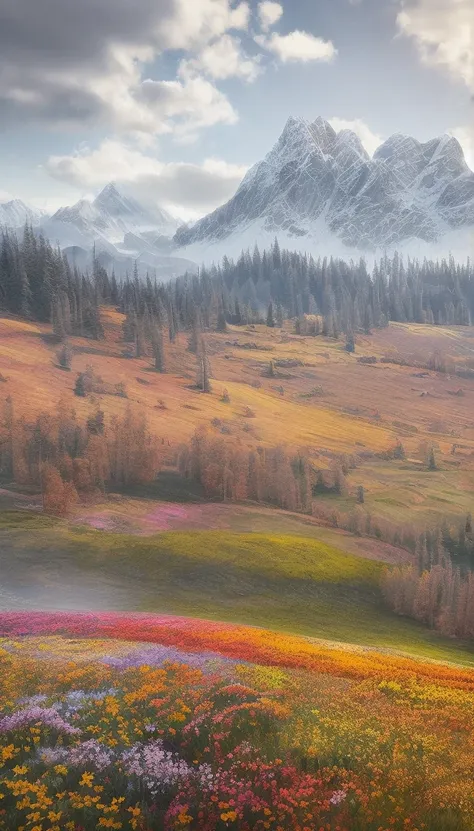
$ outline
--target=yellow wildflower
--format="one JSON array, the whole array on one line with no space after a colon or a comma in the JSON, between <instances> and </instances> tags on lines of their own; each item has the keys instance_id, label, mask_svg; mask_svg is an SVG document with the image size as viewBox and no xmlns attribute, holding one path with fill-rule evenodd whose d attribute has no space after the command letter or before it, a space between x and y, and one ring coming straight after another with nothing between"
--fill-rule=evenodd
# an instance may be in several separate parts
<instances>
[{"instance_id":1,"label":"yellow wildflower","mask_svg":"<svg viewBox=\"0 0 474 831\"><path fill-rule=\"evenodd\" d=\"M94 774L92 773L86 772L84 773L83 773L82 777L79 783L79 786L91 787L94 778Z\"/></svg>"}]
</instances>

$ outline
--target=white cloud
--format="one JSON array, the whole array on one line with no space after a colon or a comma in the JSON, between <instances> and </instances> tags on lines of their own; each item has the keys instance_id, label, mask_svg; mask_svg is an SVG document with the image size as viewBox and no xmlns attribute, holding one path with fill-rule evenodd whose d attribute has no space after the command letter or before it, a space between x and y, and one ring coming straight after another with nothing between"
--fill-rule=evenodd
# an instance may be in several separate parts
<instances>
[{"instance_id":1,"label":"white cloud","mask_svg":"<svg viewBox=\"0 0 474 831\"><path fill-rule=\"evenodd\" d=\"M262 30L266 32L274 25L276 24L283 14L283 6L278 2L274 2L274 0L263 0L258 6L258 14Z\"/></svg>"},{"instance_id":2,"label":"white cloud","mask_svg":"<svg viewBox=\"0 0 474 831\"><path fill-rule=\"evenodd\" d=\"M286 35L280 35L274 32L270 37L265 37L260 35L255 37L256 42L261 46L269 51L273 52L283 63L292 62L301 62L320 61L327 62L332 60L336 56L337 52L332 41L325 41L309 33L302 31L296 30Z\"/></svg>"},{"instance_id":3,"label":"white cloud","mask_svg":"<svg viewBox=\"0 0 474 831\"><path fill-rule=\"evenodd\" d=\"M180 68L180 76L185 77L201 72L217 80L223 80L233 77L237 77L249 82L254 81L260 72L260 56L250 57L243 53L240 40L227 33L204 48L195 59L183 61Z\"/></svg>"},{"instance_id":4,"label":"white cloud","mask_svg":"<svg viewBox=\"0 0 474 831\"><path fill-rule=\"evenodd\" d=\"M362 119L348 120L335 117L327 119L336 132L344 130L351 130L358 136L362 144L371 157L377 148L384 140L382 136L373 132L367 124Z\"/></svg>"},{"instance_id":5,"label":"white cloud","mask_svg":"<svg viewBox=\"0 0 474 831\"><path fill-rule=\"evenodd\" d=\"M236 6L232 0L178 0L167 0L172 4L173 12L166 17L160 14L158 1L157 11L159 39L163 40L167 49L198 50L215 38L230 30L247 30L250 17L250 9L247 2L241 2Z\"/></svg>"},{"instance_id":6,"label":"white cloud","mask_svg":"<svg viewBox=\"0 0 474 831\"><path fill-rule=\"evenodd\" d=\"M161 173L163 166L158 160L116 140L105 139L97 149L92 150L87 146L83 146L71 155L49 157L45 165L46 170L55 178L82 189L93 189L111 181L132 182L144 176Z\"/></svg>"},{"instance_id":7,"label":"white cloud","mask_svg":"<svg viewBox=\"0 0 474 831\"><path fill-rule=\"evenodd\" d=\"M472 0L402 0L402 10L398 13L397 22L400 30L404 35L414 39L423 62L429 65L435 65L446 68L453 76L467 84L470 88L474 88L474 5Z\"/></svg>"},{"instance_id":8,"label":"white cloud","mask_svg":"<svg viewBox=\"0 0 474 831\"><path fill-rule=\"evenodd\" d=\"M196 130L220 123L234 124L238 119L237 114L226 96L205 78L197 76L175 81L156 81L149 79L142 82L140 88L140 99L155 122L155 132L173 132L178 135L194 135Z\"/></svg>"},{"instance_id":9,"label":"white cloud","mask_svg":"<svg viewBox=\"0 0 474 831\"><path fill-rule=\"evenodd\" d=\"M163 163L157 158L116 140L107 139L95 150L85 146L69 156L51 156L44 167L53 178L83 190L96 190L111 181L126 185L137 198L155 202L178 211L183 216L196 216L213 209L229 198L235 191L247 170L246 166L231 164L219 159L208 158L201 164L182 163Z\"/></svg>"},{"instance_id":10,"label":"white cloud","mask_svg":"<svg viewBox=\"0 0 474 831\"><path fill-rule=\"evenodd\" d=\"M233 124L237 118L226 96L208 81L198 78L171 82L143 79L144 67L166 50L184 50L191 57L204 51L228 32L248 29L250 11L248 3L232 0L122 0L82 0L76 3L57 0L14 0L0 5L0 120L5 123L31 119L59 127L64 125L99 126L117 131L156 134L173 131L176 118L178 134L220 122ZM240 77L250 77L255 68L234 57L234 66Z\"/></svg>"},{"instance_id":11,"label":"white cloud","mask_svg":"<svg viewBox=\"0 0 474 831\"><path fill-rule=\"evenodd\" d=\"M462 127L457 127L447 130L448 134L456 138L459 142L463 150L466 161L469 167L474 171L474 127L468 128L470 127L460 126Z\"/></svg>"}]
</instances>

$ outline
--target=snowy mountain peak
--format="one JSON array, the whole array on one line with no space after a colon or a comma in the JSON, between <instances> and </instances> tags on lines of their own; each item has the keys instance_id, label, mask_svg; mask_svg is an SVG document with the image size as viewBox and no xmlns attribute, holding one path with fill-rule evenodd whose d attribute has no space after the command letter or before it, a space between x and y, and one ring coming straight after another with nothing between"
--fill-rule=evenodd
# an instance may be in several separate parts
<instances>
[{"instance_id":1,"label":"snowy mountain peak","mask_svg":"<svg viewBox=\"0 0 474 831\"><path fill-rule=\"evenodd\" d=\"M26 223L30 224L34 226L38 224L44 216L44 212L40 210L27 205L21 199L14 199L0 204L0 226L10 227L16 229L21 227Z\"/></svg>"},{"instance_id":2,"label":"snowy mountain peak","mask_svg":"<svg viewBox=\"0 0 474 831\"><path fill-rule=\"evenodd\" d=\"M98 196L97 199L101 197L114 199L115 198L120 198L122 194L121 193L115 181L112 181L105 185L103 189Z\"/></svg>"},{"instance_id":3,"label":"snowy mountain peak","mask_svg":"<svg viewBox=\"0 0 474 831\"><path fill-rule=\"evenodd\" d=\"M70 207L61 208L53 215L51 233L61 237L61 227L56 223L67 223L69 227L67 237L71 239L71 226L78 230L84 239L81 244L88 245L101 240L112 245L122 244L126 235L131 233L136 239L145 233L151 233L156 236L172 237L180 223L159 207L142 205L132 196L126 193L125 189L119 188L114 182L108 183L93 201L82 199ZM79 244L76 238L75 244Z\"/></svg>"},{"instance_id":4,"label":"snowy mountain peak","mask_svg":"<svg viewBox=\"0 0 474 831\"><path fill-rule=\"evenodd\" d=\"M74 222L78 219L82 219L86 221L92 221L96 216L93 205L88 199L81 199L72 206L59 208L53 216L53 219L69 222Z\"/></svg>"},{"instance_id":5,"label":"snowy mountain peak","mask_svg":"<svg viewBox=\"0 0 474 831\"><path fill-rule=\"evenodd\" d=\"M333 147L333 154L336 158L340 157L344 154L353 154L360 159L365 161L369 161L370 157L356 133L348 129L344 129L337 134Z\"/></svg>"},{"instance_id":6,"label":"snowy mountain peak","mask_svg":"<svg viewBox=\"0 0 474 831\"><path fill-rule=\"evenodd\" d=\"M318 117L310 126L310 128L315 140L323 151L324 153L329 153L333 147L336 140L337 134L331 125L321 117Z\"/></svg>"},{"instance_id":7,"label":"snowy mountain peak","mask_svg":"<svg viewBox=\"0 0 474 831\"><path fill-rule=\"evenodd\" d=\"M144 213L144 210L137 201L127 196L116 187L115 183L108 183L94 200L93 204L96 209L107 212L111 215L120 216L134 215L138 213Z\"/></svg>"},{"instance_id":8,"label":"snowy mountain peak","mask_svg":"<svg viewBox=\"0 0 474 831\"><path fill-rule=\"evenodd\" d=\"M396 247L412 239L432 244L451 232L474 227L474 173L467 167L460 143L453 137L443 136L424 143L403 134L393 135L379 147L371 159L355 132L346 129L338 133L321 117L310 123L306 119L290 117L280 137L268 155L248 172L233 198L227 203L189 228L180 228L175 235L175 243L181 247L198 246L211 247L226 240L234 250L240 239L251 246L257 239L261 244L277 235L284 237L285 244L306 249L325 239L359 250Z\"/></svg>"}]
</instances>

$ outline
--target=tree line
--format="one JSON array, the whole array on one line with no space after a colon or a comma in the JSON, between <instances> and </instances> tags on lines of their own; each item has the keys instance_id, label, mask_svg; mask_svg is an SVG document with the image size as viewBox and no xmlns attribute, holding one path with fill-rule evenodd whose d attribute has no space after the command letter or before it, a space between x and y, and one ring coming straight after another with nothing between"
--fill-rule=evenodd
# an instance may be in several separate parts
<instances>
[{"instance_id":1,"label":"tree line","mask_svg":"<svg viewBox=\"0 0 474 831\"><path fill-rule=\"evenodd\" d=\"M95 258L94 274L88 276L71 267L65 254L55 248L42 236L36 236L31 227L26 225L21 239L7 230L0 231L0 310L26 318L52 324L55 332L60 338L69 334L97 338L102 336L99 307L102 299L101 281L109 281L105 270L100 268Z\"/></svg>"},{"instance_id":2,"label":"tree line","mask_svg":"<svg viewBox=\"0 0 474 831\"><path fill-rule=\"evenodd\" d=\"M46 512L64 514L80 497L154 482L164 462L177 466L178 472L203 486L206 498L221 501L252 501L302 513L311 513L313 498L320 493L342 493L347 485L342 467L323 472L317 469L306 450L290 451L284 447L257 448L251 449L213 435L204 427L197 429L189 444L181 446L177 451L151 432L145 416L128 405L122 416L114 416L107 420L100 407L92 406L88 417L81 420L62 398L54 411L41 413L33 419L17 414L14 402L10 396L5 402L0 415L0 477L4 481L41 491Z\"/></svg>"},{"instance_id":3,"label":"tree line","mask_svg":"<svg viewBox=\"0 0 474 831\"><path fill-rule=\"evenodd\" d=\"M474 270L470 262L458 263L453 259L429 260L404 259L396 253L379 259L370 271L364 258L356 262L333 258L314 259L311 255L281 250L277 240L268 251L244 251L236 261L224 257L221 263L200 269L198 274L186 274L167 283L159 283L151 274L140 280L137 265L131 274L119 280L101 266L94 249L91 272L84 274L70 264L65 254L26 225L21 238L6 230L0 232L0 308L9 313L51 324L58 337L63 338L70 334L101 338L100 305L112 305L127 315L126 334L139 356L148 338L159 370L164 359L162 344L165 339L174 340L178 331L209 330L224 331L227 325L262 323L270 327L281 326L284 320L293 319L300 334L321 334L337 338L344 334L349 345L354 333L384 326L390 321L469 325L474 314Z\"/></svg>"},{"instance_id":4,"label":"tree line","mask_svg":"<svg viewBox=\"0 0 474 831\"><path fill-rule=\"evenodd\" d=\"M0 417L0 475L3 480L40 491L46 512L57 514L66 513L69 507L82 495L92 494L111 489L117 490L150 482L155 479L163 457L163 442L150 432L145 416L128 406L121 417L114 416L107 423L102 409L94 407L85 421L81 420L62 398L54 412L39 414L33 421L17 413L14 402L10 396L5 402Z\"/></svg>"},{"instance_id":5,"label":"tree line","mask_svg":"<svg viewBox=\"0 0 474 831\"><path fill-rule=\"evenodd\" d=\"M473 640L474 636L474 571L468 571L464 573L447 558L420 573L415 566L396 567L385 571L382 583L383 593L389 605L396 613L414 618L445 635Z\"/></svg>"},{"instance_id":6,"label":"tree line","mask_svg":"<svg viewBox=\"0 0 474 831\"><path fill-rule=\"evenodd\" d=\"M355 463L348 455L329 469L319 469L309 449L289 450L286 446L249 448L240 442L233 443L214 435L204 426L197 429L189 445L183 445L178 452L178 468L181 474L201 485L207 498L222 501L236 502L249 500L296 512L312 514L314 497L326 494L342 495L348 491L346 475Z\"/></svg>"},{"instance_id":7,"label":"tree line","mask_svg":"<svg viewBox=\"0 0 474 831\"><path fill-rule=\"evenodd\" d=\"M474 537L471 514L463 521L452 526L447 523L418 535L416 540L413 564L388 569L383 573L382 590L388 604L396 613L416 619L448 636L474 640Z\"/></svg>"}]
</instances>

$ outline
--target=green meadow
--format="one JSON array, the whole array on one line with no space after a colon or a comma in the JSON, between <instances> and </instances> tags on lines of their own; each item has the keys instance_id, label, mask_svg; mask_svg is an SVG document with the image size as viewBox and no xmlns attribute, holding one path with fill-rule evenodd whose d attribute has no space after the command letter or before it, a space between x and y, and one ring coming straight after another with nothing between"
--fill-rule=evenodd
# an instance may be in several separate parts
<instances>
[{"instance_id":1,"label":"green meadow","mask_svg":"<svg viewBox=\"0 0 474 831\"><path fill-rule=\"evenodd\" d=\"M474 664L472 650L459 643L455 644L420 625L392 614L385 607L378 587L383 563L347 553L336 547L306 537L234 533L227 531L167 532L144 537L93 530L86 528L71 529L61 522L20 512L7 512L0 517L0 564L4 595L0 602L3 607L73 609L107 609L162 612L243 623L329 640L398 650L434 659Z\"/></svg>"}]
</instances>

